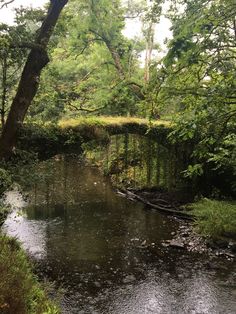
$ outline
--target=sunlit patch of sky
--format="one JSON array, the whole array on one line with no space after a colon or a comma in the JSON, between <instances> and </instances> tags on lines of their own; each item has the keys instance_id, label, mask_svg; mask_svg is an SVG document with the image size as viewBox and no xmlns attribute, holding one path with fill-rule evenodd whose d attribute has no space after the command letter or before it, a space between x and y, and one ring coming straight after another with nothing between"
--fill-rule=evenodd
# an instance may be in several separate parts
<instances>
[{"instance_id":1,"label":"sunlit patch of sky","mask_svg":"<svg viewBox=\"0 0 236 314\"><path fill-rule=\"evenodd\" d=\"M170 31L171 24L170 20L162 16L160 19L160 23L157 24L155 30L155 42L163 46L163 44L166 38L170 38L172 35L171 29ZM140 22L136 19L128 19L126 22L126 27L123 33L126 37L131 38L140 37L141 34L142 36L142 26Z\"/></svg>"}]
</instances>

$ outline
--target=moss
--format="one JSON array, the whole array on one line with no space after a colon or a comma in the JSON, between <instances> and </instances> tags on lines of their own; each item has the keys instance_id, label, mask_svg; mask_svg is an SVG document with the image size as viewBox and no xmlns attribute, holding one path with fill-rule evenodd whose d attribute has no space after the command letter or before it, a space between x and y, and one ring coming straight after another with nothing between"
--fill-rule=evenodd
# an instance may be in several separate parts
<instances>
[{"instance_id":1,"label":"moss","mask_svg":"<svg viewBox=\"0 0 236 314\"><path fill-rule=\"evenodd\" d=\"M150 121L146 119L131 117L117 117L102 116L98 117L81 117L74 119L61 120L58 124L60 128L64 129L67 128L75 128L79 126L85 126L83 125L92 126L101 126L105 127L108 126L112 126L116 127L123 126L130 124L141 125L153 127L160 126L160 125L168 127L171 125L170 121L160 120Z\"/></svg>"},{"instance_id":2,"label":"moss","mask_svg":"<svg viewBox=\"0 0 236 314\"><path fill-rule=\"evenodd\" d=\"M45 292L39 284L32 272L30 264L25 255L18 242L14 239L1 235L0 238L0 272L1 276L0 287L0 313L5 314L54 314L59 313L58 307L48 300Z\"/></svg>"},{"instance_id":3,"label":"moss","mask_svg":"<svg viewBox=\"0 0 236 314\"><path fill-rule=\"evenodd\" d=\"M168 136L170 132L171 128L171 122L169 121L160 120L150 121L146 119L137 118L133 117L105 117L102 116L98 117L82 117L74 119L63 120L59 121L58 125L62 132L65 131L71 130L79 132L84 142L95 139L100 140L98 139L105 138L104 130L107 137L113 135L129 133L137 134L151 138L158 141L160 143L165 145L169 143Z\"/></svg>"},{"instance_id":4,"label":"moss","mask_svg":"<svg viewBox=\"0 0 236 314\"><path fill-rule=\"evenodd\" d=\"M212 200L205 198L189 206L193 211L193 213L196 217L196 223L195 221L196 230L201 234L205 236L217 239L218 238L227 234L229 235L232 234L232 235L236 234L236 202L228 202L224 201Z\"/></svg>"},{"instance_id":5,"label":"moss","mask_svg":"<svg viewBox=\"0 0 236 314\"><path fill-rule=\"evenodd\" d=\"M170 132L171 125L169 121L165 121L159 120L151 122L149 120L130 117L80 117L78 118L59 121L58 125L47 124L43 125L31 124L25 124L21 131L18 142L18 149L37 152L40 159L62 153L71 152L81 153L83 144L93 140L97 141L97 143L107 143L111 135L130 133L137 134L151 138L158 141L160 144L167 145L169 144L168 135Z\"/></svg>"}]
</instances>

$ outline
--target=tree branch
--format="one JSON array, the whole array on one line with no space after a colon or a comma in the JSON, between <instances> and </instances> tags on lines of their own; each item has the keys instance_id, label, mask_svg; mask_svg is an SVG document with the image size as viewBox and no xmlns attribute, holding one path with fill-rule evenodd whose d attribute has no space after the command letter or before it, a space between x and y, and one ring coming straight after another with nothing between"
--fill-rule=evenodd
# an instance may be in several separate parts
<instances>
[{"instance_id":1,"label":"tree branch","mask_svg":"<svg viewBox=\"0 0 236 314\"><path fill-rule=\"evenodd\" d=\"M0 9L1 9L8 6L10 4L14 2L16 0L11 0L5 1L7 0L1 0L0 3L3 3L0 5Z\"/></svg>"},{"instance_id":2,"label":"tree branch","mask_svg":"<svg viewBox=\"0 0 236 314\"><path fill-rule=\"evenodd\" d=\"M78 107L70 103L67 104L67 105L72 108L76 110L77 111L84 111L89 113L93 113L101 110L105 108L106 108L107 105L105 105L101 107L93 109L83 108L81 104L79 107Z\"/></svg>"}]
</instances>

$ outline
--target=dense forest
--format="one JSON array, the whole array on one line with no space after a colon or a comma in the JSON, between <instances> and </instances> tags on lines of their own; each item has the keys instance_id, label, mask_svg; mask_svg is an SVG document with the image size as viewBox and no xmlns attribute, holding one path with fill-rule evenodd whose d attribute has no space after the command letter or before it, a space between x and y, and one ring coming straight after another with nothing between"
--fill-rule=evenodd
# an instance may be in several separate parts
<instances>
[{"instance_id":1,"label":"dense forest","mask_svg":"<svg viewBox=\"0 0 236 314\"><path fill-rule=\"evenodd\" d=\"M35 179L49 183L49 171L44 168L50 158L72 152L84 156L100 168L122 195L177 217L192 220L195 232L220 247L226 240L226 246L235 252L236 215L236 4L234 0L52 0L38 8L23 6L15 8L14 23L0 23L0 108L1 124L0 147L0 191L2 196L16 184L22 193L37 183ZM30 265L23 251L15 240L2 235L0 239L0 272L8 273L0 286L0 312L12 314L35 313L58 313L58 307L47 299L45 292L32 275ZM13 269L9 275L5 266L11 259L17 259L18 278L27 277L24 287L12 289L15 274ZM159 23L164 20L171 24L171 33L162 44L158 39L163 33ZM10 210L2 201L0 219L3 224ZM0 0L0 12L9 7L16 1ZM133 27L141 30L134 36L127 36ZM37 166L43 174L38 174Z\"/></svg>"}]
</instances>

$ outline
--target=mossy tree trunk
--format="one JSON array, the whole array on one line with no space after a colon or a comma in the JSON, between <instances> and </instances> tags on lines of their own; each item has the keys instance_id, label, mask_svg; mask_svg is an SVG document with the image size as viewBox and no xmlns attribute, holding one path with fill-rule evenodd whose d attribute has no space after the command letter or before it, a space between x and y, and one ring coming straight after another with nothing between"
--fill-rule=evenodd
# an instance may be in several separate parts
<instances>
[{"instance_id":1,"label":"mossy tree trunk","mask_svg":"<svg viewBox=\"0 0 236 314\"><path fill-rule=\"evenodd\" d=\"M28 109L38 89L40 76L42 69L46 66L49 61L47 50L48 44L58 19L63 8L67 4L68 0L51 0L48 12L42 25L37 34L33 47L30 52L23 70L22 74L15 97L13 100L0 140L0 159L8 159L11 155L15 145L18 131L23 122Z\"/></svg>"}]
</instances>

